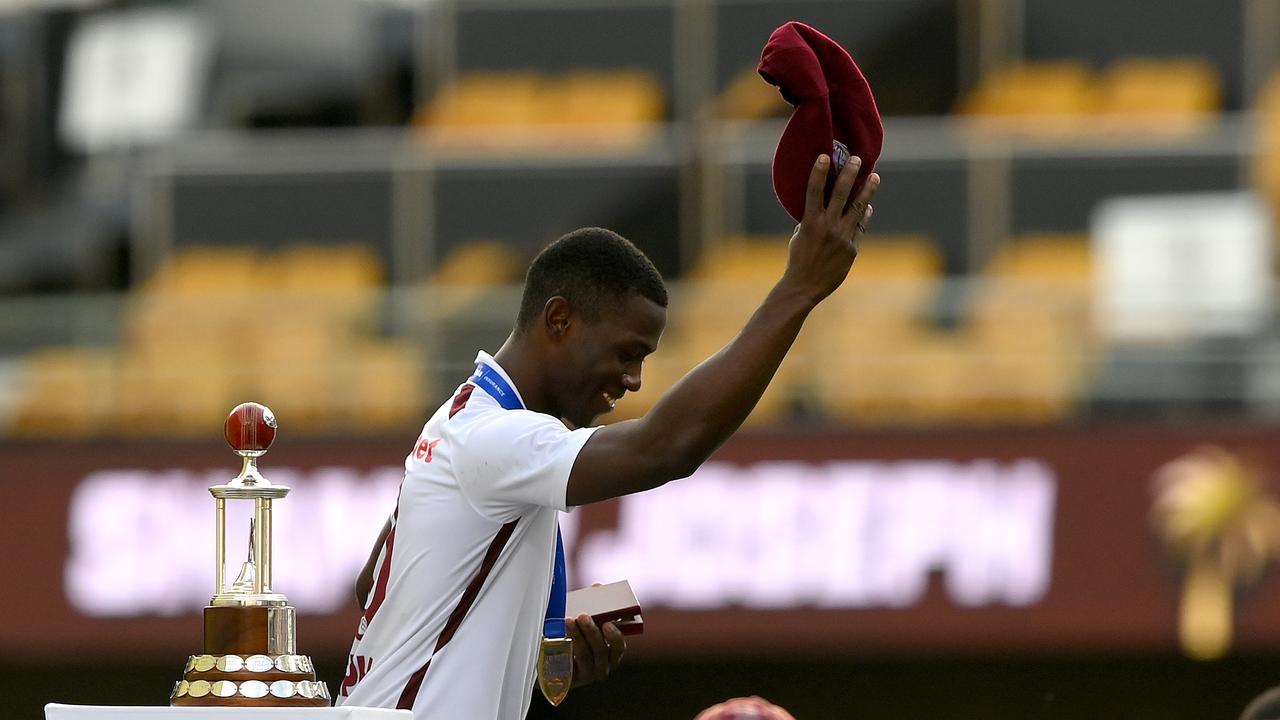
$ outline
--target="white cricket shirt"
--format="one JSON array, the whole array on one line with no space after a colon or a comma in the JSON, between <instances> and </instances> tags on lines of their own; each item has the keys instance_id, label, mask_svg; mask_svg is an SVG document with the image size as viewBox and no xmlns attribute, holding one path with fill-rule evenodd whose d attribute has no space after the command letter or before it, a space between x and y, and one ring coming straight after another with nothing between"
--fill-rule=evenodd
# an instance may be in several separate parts
<instances>
[{"instance_id":1,"label":"white cricket shirt","mask_svg":"<svg viewBox=\"0 0 1280 720\"><path fill-rule=\"evenodd\" d=\"M429 419L405 463L406 470L390 531L375 564L373 585L356 634L336 704L412 709L416 720L520 720L528 713L535 678L536 660L552 579L559 511L566 509L567 481L575 459L595 428L569 430L555 417L526 410L506 410L485 390L469 381ZM483 351L476 360L493 368L514 388L508 375Z\"/></svg>"}]
</instances>

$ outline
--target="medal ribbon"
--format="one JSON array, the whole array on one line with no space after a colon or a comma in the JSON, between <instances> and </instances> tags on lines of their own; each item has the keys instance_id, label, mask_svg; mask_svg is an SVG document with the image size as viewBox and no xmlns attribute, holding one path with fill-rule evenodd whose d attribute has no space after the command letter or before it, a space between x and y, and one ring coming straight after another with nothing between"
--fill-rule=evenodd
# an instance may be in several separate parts
<instances>
[{"instance_id":1,"label":"medal ribbon","mask_svg":"<svg viewBox=\"0 0 1280 720\"><path fill-rule=\"evenodd\" d=\"M553 576L549 601L544 621L544 638L563 638L567 635L565 618L567 586L565 558L561 533L557 523L556 549L553 570ZM506 410L524 409L523 404L513 388L500 373L485 363L478 363L476 373L470 380L491 395Z\"/></svg>"}]
</instances>

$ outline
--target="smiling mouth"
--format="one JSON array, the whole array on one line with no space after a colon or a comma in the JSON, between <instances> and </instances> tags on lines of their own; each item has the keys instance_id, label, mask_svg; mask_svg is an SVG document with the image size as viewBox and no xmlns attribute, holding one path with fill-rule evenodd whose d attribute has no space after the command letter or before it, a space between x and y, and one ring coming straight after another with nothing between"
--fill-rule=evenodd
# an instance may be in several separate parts
<instances>
[{"instance_id":1,"label":"smiling mouth","mask_svg":"<svg viewBox=\"0 0 1280 720\"><path fill-rule=\"evenodd\" d=\"M602 392L601 395L605 401L608 406L610 410L614 409L618 400L607 392Z\"/></svg>"}]
</instances>

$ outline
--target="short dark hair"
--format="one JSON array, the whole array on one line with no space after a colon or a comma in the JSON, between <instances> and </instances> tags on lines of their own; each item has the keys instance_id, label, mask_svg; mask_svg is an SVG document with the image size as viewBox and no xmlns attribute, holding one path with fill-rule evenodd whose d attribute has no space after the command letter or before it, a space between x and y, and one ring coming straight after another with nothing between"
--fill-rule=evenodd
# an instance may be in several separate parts
<instances>
[{"instance_id":1,"label":"short dark hair","mask_svg":"<svg viewBox=\"0 0 1280 720\"><path fill-rule=\"evenodd\" d=\"M516 322L516 331L522 331L530 327L549 299L558 295L567 298L574 310L596 320L603 309L613 307L634 292L665 308L668 304L668 295L662 276L646 255L632 243L615 232L603 228L589 227L570 232L552 242L536 256L527 272L521 305Z\"/></svg>"}]
</instances>

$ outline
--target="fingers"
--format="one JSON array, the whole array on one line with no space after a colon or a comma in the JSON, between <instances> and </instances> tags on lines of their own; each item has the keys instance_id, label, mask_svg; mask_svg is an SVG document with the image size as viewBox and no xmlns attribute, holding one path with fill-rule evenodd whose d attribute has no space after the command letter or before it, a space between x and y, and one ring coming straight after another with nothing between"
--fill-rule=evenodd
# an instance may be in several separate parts
<instances>
[{"instance_id":1,"label":"fingers","mask_svg":"<svg viewBox=\"0 0 1280 720\"><path fill-rule=\"evenodd\" d=\"M817 214L824 210L823 198L830 159L828 155L824 154L818 157L811 171L806 191L805 216L809 217Z\"/></svg>"},{"instance_id":2,"label":"fingers","mask_svg":"<svg viewBox=\"0 0 1280 720\"><path fill-rule=\"evenodd\" d=\"M852 241L855 257L860 253L860 248L862 240L867 231L867 225L873 213L873 206L868 204L861 220L856 223L856 231L854 232Z\"/></svg>"},{"instance_id":3,"label":"fingers","mask_svg":"<svg viewBox=\"0 0 1280 720\"><path fill-rule=\"evenodd\" d=\"M854 232L865 233L871 214L870 200L875 196L880 184L880 176L876 173L872 173L867 179L848 211L841 218L840 230L843 237L850 237Z\"/></svg>"},{"instance_id":4,"label":"fingers","mask_svg":"<svg viewBox=\"0 0 1280 720\"><path fill-rule=\"evenodd\" d=\"M827 210L833 214L833 218L840 218L844 210L857 177L862 162L860 158L855 156L850 158L842 168L834 186Z\"/></svg>"},{"instance_id":5,"label":"fingers","mask_svg":"<svg viewBox=\"0 0 1280 720\"><path fill-rule=\"evenodd\" d=\"M572 645L575 657L582 653L582 648L586 648L586 642L582 638L582 634L578 627L576 620L572 618L568 618L566 624L567 636L573 641Z\"/></svg>"},{"instance_id":6,"label":"fingers","mask_svg":"<svg viewBox=\"0 0 1280 720\"><path fill-rule=\"evenodd\" d=\"M861 218L856 224L858 234L865 234L868 230L867 224L871 219L874 209L870 204L868 204Z\"/></svg>"},{"instance_id":7,"label":"fingers","mask_svg":"<svg viewBox=\"0 0 1280 720\"><path fill-rule=\"evenodd\" d=\"M609 650L609 658L608 663L610 670L614 670L618 668L620 664L626 648L625 638L614 622L608 622L603 627L604 638Z\"/></svg>"},{"instance_id":8,"label":"fingers","mask_svg":"<svg viewBox=\"0 0 1280 720\"><path fill-rule=\"evenodd\" d=\"M596 679L602 679L607 676L610 666L610 651L603 635L590 616L584 613L578 616L575 623L578 628L580 636L584 642L583 660L589 676Z\"/></svg>"}]
</instances>

